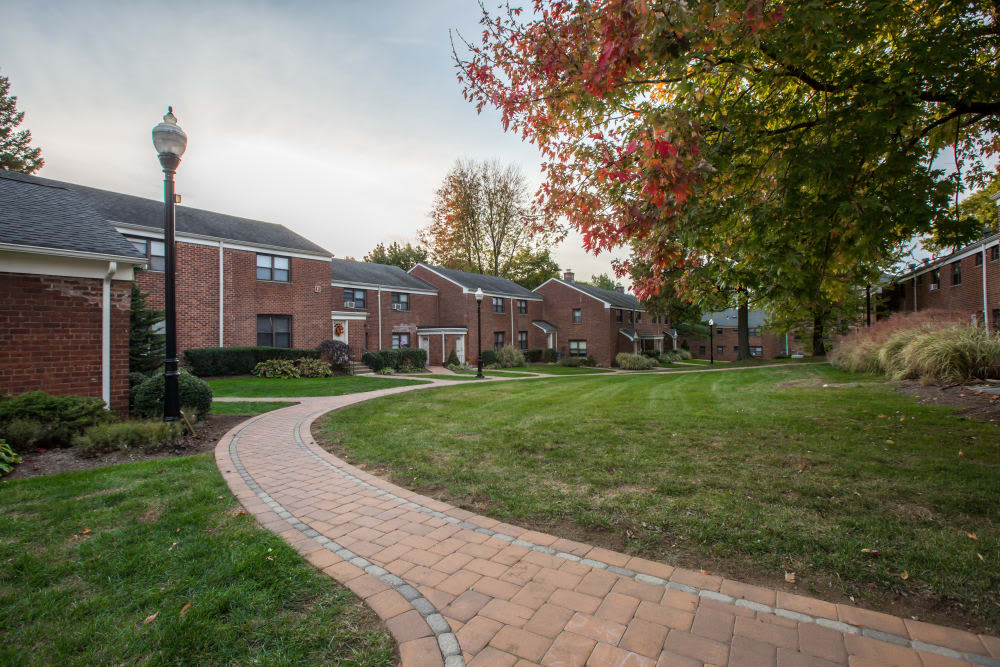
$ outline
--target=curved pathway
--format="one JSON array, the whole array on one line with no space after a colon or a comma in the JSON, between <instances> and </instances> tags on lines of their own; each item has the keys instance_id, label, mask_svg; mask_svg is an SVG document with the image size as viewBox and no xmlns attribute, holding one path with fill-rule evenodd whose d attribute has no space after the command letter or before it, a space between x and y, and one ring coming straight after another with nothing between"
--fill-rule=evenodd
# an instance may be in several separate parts
<instances>
[{"instance_id":1,"label":"curved pathway","mask_svg":"<svg viewBox=\"0 0 1000 667\"><path fill-rule=\"evenodd\" d=\"M963 664L1000 665L1000 639L744 584L700 571L685 570L502 523L411 492L353 466L321 449L310 436L311 422L326 412L381 396L442 386L470 384L466 381L437 382L334 397L296 398L301 403L255 417L231 429L216 447L216 462L233 492L262 525L279 534L313 564L358 594L384 621L400 647L402 666L516 665L666 667L672 665L852 665L945 666Z\"/></svg>"}]
</instances>

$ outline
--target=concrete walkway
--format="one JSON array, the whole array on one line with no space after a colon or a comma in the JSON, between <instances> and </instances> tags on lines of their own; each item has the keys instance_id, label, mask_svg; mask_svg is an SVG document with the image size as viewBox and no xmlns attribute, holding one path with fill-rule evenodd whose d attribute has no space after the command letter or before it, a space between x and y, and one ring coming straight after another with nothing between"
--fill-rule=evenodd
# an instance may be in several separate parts
<instances>
[{"instance_id":1,"label":"concrete walkway","mask_svg":"<svg viewBox=\"0 0 1000 667\"><path fill-rule=\"evenodd\" d=\"M255 417L232 429L216 446L216 461L231 490L264 527L278 533L317 567L354 591L384 620L399 645L403 666L513 665L659 667L678 665L825 665L928 667L965 664L1000 665L1000 639L749 585L699 571L685 570L502 523L405 490L344 462L319 447L309 434L312 422L326 412L381 396L469 382L437 382L334 397L293 399L301 403Z\"/></svg>"}]
</instances>

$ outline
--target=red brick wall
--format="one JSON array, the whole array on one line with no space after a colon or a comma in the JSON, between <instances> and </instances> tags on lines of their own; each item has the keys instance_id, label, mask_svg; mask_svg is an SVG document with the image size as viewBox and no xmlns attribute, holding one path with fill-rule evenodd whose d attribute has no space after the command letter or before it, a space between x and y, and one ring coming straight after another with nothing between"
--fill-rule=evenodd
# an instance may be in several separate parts
<instances>
[{"instance_id":1,"label":"red brick wall","mask_svg":"<svg viewBox=\"0 0 1000 667\"><path fill-rule=\"evenodd\" d=\"M983 266L976 266L974 254L958 260L961 267L962 280L960 285L952 285L952 262L940 267L940 287L936 290L931 291L932 273L928 272L919 277L916 287L917 310L935 309L962 313L967 316L977 314L977 321L982 322L983 299L982 274ZM989 311L1000 308L1000 261L990 259L990 249L987 248L985 265L987 281L987 306ZM902 298L893 302L891 306L901 311L912 311L914 306L914 288L913 279L902 281L899 287ZM991 321L991 327L1000 331L1000 326Z\"/></svg>"},{"instance_id":2,"label":"red brick wall","mask_svg":"<svg viewBox=\"0 0 1000 667\"><path fill-rule=\"evenodd\" d=\"M381 294L382 336L379 340L379 294L377 289L358 287L366 290L365 309L348 309L344 307L344 288L337 286L332 287L331 309L341 311L367 313L367 319L363 322L352 321L350 329L352 352L355 359L359 359L365 350L391 349L392 333L409 333L412 347L417 347L417 326L438 326L438 307L436 295L409 293L410 311L391 310L392 290L383 290ZM356 339L354 330L358 331Z\"/></svg>"},{"instance_id":3,"label":"red brick wall","mask_svg":"<svg viewBox=\"0 0 1000 667\"><path fill-rule=\"evenodd\" d=\"M714 358L718 360L729 361L735 361L739 358L736 349L738 342L738 333L736 328L728 327L721 328L723 333L719 333L720 328L716 326L713 344L717 347L722 346L722 352L716 351ZM762 358L773 359L779 355L785 353L785 336L762 330L760 336L749 336L749 346L761 346L763 350ZM677 341L680 348L682 341L687 341L689 350L695 359L710 359L710 337L701 338L693 336L680 336ZM803 347L794 334L789 334L788 341L790 354L803 353ZM704 353L699 352L702 345L706 348Z\"/></svg>"},{"instance_id":4,"label":"red brick wall","mask_svg":"<svg viewBox=\"0 0 1000 667\"><path fill-rule=\"evenodd\" d=\"M54 395L102 396L102 279L76 278L6 273L0 273L0 393L21 393L38 389ZM112 281L111 346L111 409L126 413L128 402L128 366L130 281Z\"/></svg>"},{"instance_id":5,"label":"red brick wall","mask_svg":"<svg viewBox=\"0 0 1000 667\"><path fill-rule=\"evenodd\" d=\"M291 258L290 283L256 280L256 252L226 248L224 252L224 346L256 346L256 319L259 314L292 315L292 347L311 348L332 337L330 313L329 261L320 259ZM177 342L179 354L187 349L219 346L219 248L215 246L178 242L176 288L177 310ZM141 289L150 294L146 302L152 307L163 309L163 272L142 271L136 280ZM317 285L321 292L314 292Z\"/></svg>"}]
</instances>

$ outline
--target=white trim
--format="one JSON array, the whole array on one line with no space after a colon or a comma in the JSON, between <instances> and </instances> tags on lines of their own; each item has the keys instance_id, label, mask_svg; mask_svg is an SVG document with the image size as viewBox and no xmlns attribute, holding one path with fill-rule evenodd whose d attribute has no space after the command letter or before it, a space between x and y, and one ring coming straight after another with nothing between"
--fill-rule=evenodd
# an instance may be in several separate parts
<instances>
[{"instance_id":1,"label":"white trim","mask_svg":"<svg viewBox=\"0 0 1000 667\"><path fill-rule=\"evenodd\" d=\"M990 315L988 305L988 298L987 273L988 261L986 251L986 243L984 241L981 247L982 259L981 269L982 281L983 318L985 331L987 332L991 331ZM992 322L994 330L996 327L996 322Z\"/></svg>"},{"instance_id":2,"label":"white trim","mask_svg":"<svg viewBox=\"0 0 1000 667\"><path fill-rule=\"evenodd\" d=\"M471 289L449 277L442 274L427 265L422 263L418 263L406 273L411 273L416 267L422 267L437 276L453 284L462 288L463 294L475 294L476 290ZM529 301L543 301L543 297L536 297L507 293L497 293L487 292L483 291L484 296L519 299Z\"/></svg>"},{"instance_id":3,"label":"white trim","mask_svg":"<svg viewBox=\"0 0 1000 667\"><path fill-rule=\"evenodd\" d=\"M534 292L539 290L550 282L554 281L557 283L574 290L604 304L604 308L608 309L612 308L620 310L625 310L635 312L646 312L645 308L635 308L616 305L602 299L562 280L557 278L551 278L535 288Z\"/></svg>"},{"instance_id":4,"label":"white trim","mask_svg":"<svg viewBox=\"0 0 1000 667\"><path fill-rule=\"evenodd\" d=\"M535 326L541 330L545 333L549 334L558 331L558 328L550 323L546 322L548 324L553 327L553 331L548 331L543 327L539 325L535 320L530 323Z\"/></svg>"},{"instance_id":5,"label":"white trim","mask_svg":"<svg viewBox=\"0 0 1000 667\"><path fill-rule=\"evenodd\" d=\"M185 233L175 235L175 241L214 247L221 241L226 249L231 249L266 253L298 258L325 261L331 260L332 256L277 246L271 246L243 241L235 241L212 236ZM164 239L163 232L153 228L111 221L117 230L124 235L138 236L160 240Z\"/></svg>"},{"instance_id":6,"label":"white trim","mask_svg":"<svg viewBox=\"0 0 1000 667\"><path fill-rule=\"evenodd\" d=\"M380 350L383 349L382 326L382 318L381 295L382 291L381 288L377 288L377 295L378 317L378 326L379 338L376 350Z\"/></svg>"},{"instance_id":7,"label":"white trim","mask_svg":"<svg viewBox=\"0 0 1000 667\"><path fill-rule=\"evenodd\" d=\"M336 319L360 321L366 320L367 316L367 312L331 311L331 319Z\"/></svg>"},{"instance_id":8,"label":"white trim","mask_svg":"<svg viewBox=\"0 0 1000 667\"><path fill-rule=\"evenodd\" d=\"M112 261L108 263L107 271L102 282L102 398L105 403L105 409L110 410L111 393L110 388L111 358L111 281L117 270L117 262Z\"/></svg>"},{"instance_id":9,"label":"white trim","mask_svg":"<svg viewBox=\"0 0 1000 667\"><path fill-rule=\"evenodd\" d=\"M134 257L74 250L70 250L24 245L16 244L0 243L0 250L64 257L126 263L138 266L147 264L145 258L139 259Z\"/></svg>"},{"instance_id":10,"label":"white trim","mask_svg":"<svg viewBox=\"0 0 1000 667\"><path fill-rule=\"evenodd\" d=\"M639 336L638 332L637 332L635 337L631 336L624 331L624 327L618 330L620 334L623 335L632 342L635 342L640 339Z\"/></svg>"},{"instance_id":11,"label":"white trim","mask_svg":"<svg viewBox=\"0 0 1000 667\"><path fill-rule=\"evenodd\" d=\"M940 258L921 266L915 268L895 279L895 282L899 283L910 278L925 274L970 256L977 254L985 249L991 248L995 245L1000 244L1000 235L992 235L975 244L975 248L967 250L960 250L955 253Z\"/></svg>"},{"instance_id":12,"label":"white trim","mask_svg":"<svg viewBox=\"0 0 1000 667\"><path fill-rule=\"evenodd\" d=\"M32 253L10 252L0 249L0 272L16 274L71 277L76 278L103 279L106 273L108 261L117 261L117 271L116 280L133 280L135 264L112 259L99 260L95 259Z\"/></svg>"},{"instance_id":13,"label":"white trim","mask_svg":"<svg viewBox=\"0 0 1000 667\"><path fill-rule=\"evenodd\" d=\"M418 327L417 331L419 335L428 334L467 334L469 330L465 327Z\"/></svg>"},{"instance_id":14,"label":"white trim","mask_svg":"<svg viewBox=\"0 0 1000 667\"><path fill-rule=\"evenodd\" d=\"M403 287L391 285L383 285L360 282L331 281L331 286L356 289L373 289L384 290L401 293L405 293L435 295L439 294L437 290L426 290L417 288Z\"/></svg>"}]
</instances>

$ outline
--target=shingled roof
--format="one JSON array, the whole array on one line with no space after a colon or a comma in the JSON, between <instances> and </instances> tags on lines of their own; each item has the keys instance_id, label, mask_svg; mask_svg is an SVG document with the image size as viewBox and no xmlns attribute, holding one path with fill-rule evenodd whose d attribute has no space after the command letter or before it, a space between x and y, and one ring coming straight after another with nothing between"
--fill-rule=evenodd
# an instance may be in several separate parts
<instances>
[{"instance_id":1,"label":"shingled roof","mask_svg":"<svg viewBox=\"0 0 1000 667\"><path fill-rule=\"evenodd\" d=\"M503 296L523 299L538 300L542 297L538 294L533 292L514 282L504 278L467 272L420 263L418 265L451 281L472 292L482 288L484 293L497 296Z\"/></svg>"},{"instance_id":2,"label":"shingled roof","mask_svg":"<svg viewBox=\"0 0 1000 667\"><path fill-rule=\"evenodd\" d=\"M133 259L141 264L145 259L130 242L112 226L88 200L70 188L41 182L48 180L0 170L0 244L57 250L72 254L83 253L116 259Z\"/></svg>"},{"instance_id":3,"label":"shingled roof","mask_svg":"<svg viewBox=\"0 0 1000 667\"><path fill-rule=\"evenodd\" d=\"M332 253L279 224L255 220L183 206L176 206L176 233L193 235L330 257ZM163 231L163 202L71 183L31 176L17 175L27 182L72 190L90 203L93 208L110 223L156 231Z\"/></svg>"},{"instance_id":4,"label":"shingled roof","mask_svg":"<svg viewBox=\"0 0 1000 667\"><path fill-rule=\"evenodd\" d=\"M552 278L543 285L549 282L556 282L568 286L584 293L615 308L644 311L645 309L636 297L630 294L618 292L614 290L609 290L573 281L567 281L556 278Z\"/></svg>"},{"instance_id":5,"label":"shingled roof","mask_svg":"<svg viewBox=\"0 0 1000 667\"><path fill-rule=\"evenodd\" d=\"M393 265L338 259L332 259L331 264L331 276L332 282L358 285L365 287L382 287L397 288L403 291L410 289L423 290L437 292L436 288L429 284Z\"/></svg>"}]
</instances>

